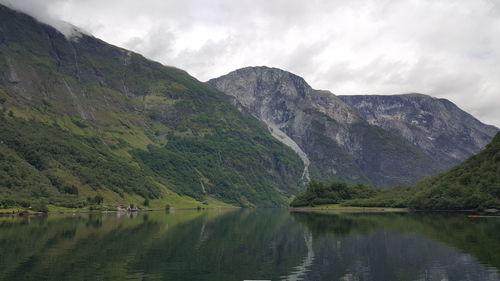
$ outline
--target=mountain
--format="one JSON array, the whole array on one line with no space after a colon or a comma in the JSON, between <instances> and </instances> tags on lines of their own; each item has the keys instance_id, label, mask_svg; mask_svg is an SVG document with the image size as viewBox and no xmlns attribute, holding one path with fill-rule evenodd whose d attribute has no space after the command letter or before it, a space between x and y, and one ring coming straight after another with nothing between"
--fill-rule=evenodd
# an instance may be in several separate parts
<instances>
[{"instance_id":1,"label":"mountain","mask_svg":"<svg viewBox=\"0 0 500 281\"><path fill-rule=\"evenodd\" d=\"M291 147L300 155L312 178L328 181L335 179L341 179L352 182L368 183L382 187L413 184L425 177L433 174L443 169L427 155L400 135L371 124L366 121L350 106L328 91L314 90L300 77L280 69L264 67L249 67L234 71L226 75L210 80L208 84L232 97L232 103L243 112L247 112L266 123L275 137Z\"/></svg>"},{"instance_id":2,"label":"mountain","mask_svg":"<svg viewBox=\"0 0 500 281\"><path fill-rule=\"evenodd\" d=\"M104 198L104 203L123 203L146 204L147 198L155 206L189 202L194 206L219 200L235 205L248 206L273 206L285 204L287 197L298 192L302 187L303 163L294 151L273 138L263 123L233 107L227 96L192 77L183 70L165 66L127 50L110 45L75 29L69 37L27 15L0 6L0 148L0 205L15 205L52 204L71 207L82 206Z\"/></svg>"},{"instance_id":3,"label":"mountain","mask_svg":"<svg viewBox=\"0 0 500 281\"><path fill-rule=\"evenodd\" d=\"M336 183L324 184L312 181L308 184L308 188L291 202L291 207L299 207L332 204L341 204L346 206L369 207L402 207L423 210L454 210L500 208L500 131L485 149L459 165L449 170L425 179L414 186L396 187L384 190L378 190L368 186L360 185L347 185L343 183Z\"/></svg>"},{"instance_id":4,"label":"mountain","mask_svg":"<svg viewBox=\"0 0 500 281\"><path fill-rule=\"evenodd\" d=\"M469 158L461 164L445 172L424 180L417 185L415 189L415 193L409 200L408 205L414 208L425 209L456 209L479 208L495 208L500 209L500 133L497 133L493 140L488 144L484 150Z\"/></svg>"},{"instance_id":5,"label":"mountain","mask_svg":"<svg viewBox=\"0 0 500 281\"><path fill-rule=\"evenodd\" d=\"M351 200L343 203L348 205L359 206L404 207L409 207L415 209L443 210L450 209L480 209L495 208L500 209L500 133L498 133L487 147L477 154L472 156L459 165L449 170L423 180L415 186L395 188L381 192L372 198Z\"/></svg>"},{"instance_id":6,"label":"mountain","mask_svg":"<svg viewBox=\"0 0 500 281\"><path fill-rule=\"evenodd\" d=\"M343 101L351 106L365 120L374 125L401 136L419 148L435 161L440 167L449 168L462 162L472 155L477 153L485 147L498 132L498 128L484 124L446 99L440 99L420 94L407 94L403 95L387 95L337 96Z\"/></svg>"}]
</instances>

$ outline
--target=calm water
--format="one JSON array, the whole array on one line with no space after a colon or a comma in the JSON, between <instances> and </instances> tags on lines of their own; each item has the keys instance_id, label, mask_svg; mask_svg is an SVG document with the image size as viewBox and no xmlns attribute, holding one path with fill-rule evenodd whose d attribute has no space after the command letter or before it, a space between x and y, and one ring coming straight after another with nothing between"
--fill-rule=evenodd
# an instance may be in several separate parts
<instances>
[{"instance_id":1,"label":"calm water","mask_svg":"<svg viewBox=\"0 0 500 281\"><path fill-rule=\"evenodd\" d=\"M196 280L239 281L247 279L286 280L382 280L500 280L500 219L468 219L462 214L348 214L326 215L306 213L290 213L284 210L233 210L228 211L177 211L169 213L159 212L133 216L112 214L94 215L54 215L44 218L0 218L0 280L93 280Z\"/></svg>"}]
</instances>

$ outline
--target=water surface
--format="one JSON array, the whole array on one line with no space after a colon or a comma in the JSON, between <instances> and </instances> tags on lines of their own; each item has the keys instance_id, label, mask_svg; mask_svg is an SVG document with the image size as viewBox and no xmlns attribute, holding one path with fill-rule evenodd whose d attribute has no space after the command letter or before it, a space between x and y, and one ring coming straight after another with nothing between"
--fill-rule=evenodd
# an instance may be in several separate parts
<instances>
[{"instance_id":1,"label":"water surface","mask_svg":"<svg viewBox=\"0 0 500 281\"><path fill-rule=\"evenodd\" d=\"M227 281L256 279L261 280L308 280L313 281L330 280L475 280L499 280L500 256L500 219L468 219L462 214L334 214L290 213L285 210L265 210L232 210L153 212L133 216L122 214L51 215L47 217L25 218L0 218L0 280L16 281L21 280L164 280L181 281L186 280Z\"/></svg>"}]
</instances>

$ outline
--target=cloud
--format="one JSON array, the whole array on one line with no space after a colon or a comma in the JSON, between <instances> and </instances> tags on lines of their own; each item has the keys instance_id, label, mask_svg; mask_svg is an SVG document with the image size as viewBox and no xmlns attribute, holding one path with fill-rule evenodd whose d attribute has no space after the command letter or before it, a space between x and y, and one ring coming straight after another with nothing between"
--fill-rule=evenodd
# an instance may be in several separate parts
<instances>
[{"instance_id":1,"label":"cloud","mask_svg":"<svg viewBox=\"0 0 500 281\"><path fill-rule=\"evenodd\" d=\"M222 0L146 0L142 1L124 0L88 0L84 1L66 0L0 0L2 4L10 1L15 8L36 16L40 20L57 26L58 19L69 22L113 44L131 49L155 60L184 69L203 81L249 65L266 65L282 68L302 76L315 88L327 89L337 94L394 94L408 92L418 92L438 97L448 98L483 121L500 126L500 80L498 76L500 68L500 2L496 0L400 0L355 0L351 1L331 0L242 0L238 1Z\"/></svg>"},{"instance_id":2,"label":"cloud","mask_svg":"<svg viewBox=\"0 0 500 281\"><path fill-rule=\"evenodd\" d=\"M89 34L91 33L70 23L65 21L61 20L58 15L52 13L52 11L49 6L45 5L46 3L39 1L23 1L5 0L1 0L0 3L18 11L23 12L30 15L34 17L41 22L52 26L59 30L63 34L68 38L80 37L83 34ZM58 5L65 2L64 0L53 0L52 3L54 5Z\"/></svg>"},{"instance_id":3,"label":"cloud","mask_svg":"<svg viewBox=\"0 0 500 281\"><path fill-rule=\"evenodd\" d=\"M151 57L155 58L161 61L170 57L174 51L174 44L177 39L175 33L167 29L159 28L155 28L143 36L135 36L131 38L127 41L122 44L125 48L135 50L140 50L144 53Z\"/></svg>"}]
</instances>

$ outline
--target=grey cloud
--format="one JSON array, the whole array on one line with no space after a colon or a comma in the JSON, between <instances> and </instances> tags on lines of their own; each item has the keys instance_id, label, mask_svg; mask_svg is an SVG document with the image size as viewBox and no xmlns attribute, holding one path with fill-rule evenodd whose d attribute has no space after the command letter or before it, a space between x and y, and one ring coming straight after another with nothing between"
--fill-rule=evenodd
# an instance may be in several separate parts
<instances>
[{"instance_id":1,"label":"grey cloud","mask_svg":"<svg viewBox=\"0 0 500 281\"><path fill-rule=\"evenodd\" d=\"M282 68L301 75L315 88L327 89L338 94L350 94L419 92L449 99L486 122L500 126L500 113L493 108L500 108L500 82L497 77L500 70L500 5L499 0L418 0L355 0L351 1L331 0L242 0L238 1L222 0L147 0L143 1L123 0L89 0L83 1L61 0L0 0L35 16L40 20L57 26L58 20L64 20L88 30L108 42L131 49L155 60L182 68L203 81L249 65L267 65Z\"/></svg>"},{"instance_id":2,"label":"grey cloud","mask_svg":"<svg viewBox=\"0 0 500 281\"><path fill-rule=\"evenodd\" d=\"M200 49L195 51L191 50L185 50L176 56L170 59L174 65L178 65L182 64L184 69L188 70L193 69L198 69L198 75L206 77L211 75L211 70L221 61L216 56L221 52L231 52L231 45L224 41L214 42L216 41L208 41L203 44Z\"/></svg>"},{"instance_id":3,"label":"grey cloud","mask_svg":"<svg viewBox=\"0 0 500 281\"><path fill-rule=\"evenodd\" d=\"M18 11L26 13L32 16L41 22L52 26L56 28L68 38L77 37L82 33L90 33L84 29L76 27L68 22L63 21L53 14L51 8L42 1L23 1L5 0L1 0L0 3L5 5ZM54 0L52 4L55 5L59 5L66 1L62 0Z\"/></svg>"},{"instance_id":4,"label":"grey cloud","mask_svg":"<svg viewBox=\"0 0 500 281\"><path fill-rule=\"evenodd\" d=\"M177 39L175 34L171 31L160 28L156 28L150 31L146 36L142 37L132 37L127 41L123 43L123 47L133 50L146 54L149 58L157 60L162 60L169 57L174 50L173 47Z\"/></svg>"}]
</instances>

